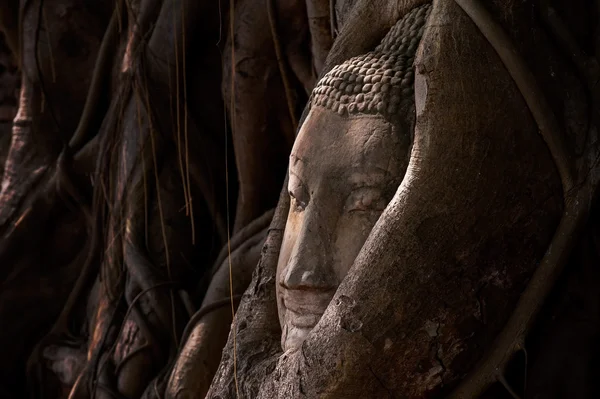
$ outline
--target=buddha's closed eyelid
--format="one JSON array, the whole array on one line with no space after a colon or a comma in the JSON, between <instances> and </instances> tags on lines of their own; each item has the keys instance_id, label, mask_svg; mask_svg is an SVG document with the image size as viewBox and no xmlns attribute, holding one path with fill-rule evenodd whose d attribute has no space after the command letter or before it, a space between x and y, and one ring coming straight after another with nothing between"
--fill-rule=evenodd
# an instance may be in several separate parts
<instances>
[{"instance_id":1,"label":"buddha's closed eyelid","mask_svg":"<svg viewBox=\"0 0 600 399\"><path fill-rule=\"evenodd\" d=\"M381 211L387 206L387 202L384 197L383 193L380 188L373 186L362 186L351 191L347 198L345 208L348 213L358 212Z\"/></svg>"}]
</instances>

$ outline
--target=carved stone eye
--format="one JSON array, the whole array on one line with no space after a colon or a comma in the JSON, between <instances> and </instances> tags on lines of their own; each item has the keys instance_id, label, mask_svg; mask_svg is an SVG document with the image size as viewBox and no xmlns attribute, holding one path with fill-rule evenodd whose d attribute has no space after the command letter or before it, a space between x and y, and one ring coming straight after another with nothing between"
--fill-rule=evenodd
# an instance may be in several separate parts
<instances>
[{"instance_id":1,"label":"carved stone eye","mask_svg":"<svg viewBox=\"0 0 600 399\"><path fill-rule=\"evenodd\" d=\"M387 204L380 190L374 187L361 187L351 192L346 202L346 210L351 213L356 212L383 211L383 210Z\"/></svg>"},{"instance_id":2,"label":"carved stone eye","mask_svg":"<svg viewBox=\"0 0 600 399\"><path fill-rule=\"evenodd\" d=\"M292 205L296 211L304 211L309 202L309 195L304 184L295 174L291 173L290 172L288 186L288 190L290 197L292 201Z\"/></svg>"}]
</instances>

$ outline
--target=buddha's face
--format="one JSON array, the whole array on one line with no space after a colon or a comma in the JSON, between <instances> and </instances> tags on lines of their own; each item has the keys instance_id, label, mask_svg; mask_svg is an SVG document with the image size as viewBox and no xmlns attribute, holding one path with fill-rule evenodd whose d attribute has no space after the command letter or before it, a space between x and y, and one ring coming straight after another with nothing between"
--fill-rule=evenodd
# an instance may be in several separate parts
<instances>
[{"instance_id":1,"label":"buddha's face","mask_svg":"<svg viewBox=\"0 0 600 399\"><path fill-rule=\"evenodd\" d=\"M290 208L277 268L277 291L279 318L282 329L282 346L284 350L298 348L322 316L340 283L344 279L377 220L399 186L406 168L408 157L408 139L394 131L395 127L380 116L372 115L343 116L322 107L314 107L305 121L290 154L288 191L291 198Z\"/></svg>"}]
</instances>

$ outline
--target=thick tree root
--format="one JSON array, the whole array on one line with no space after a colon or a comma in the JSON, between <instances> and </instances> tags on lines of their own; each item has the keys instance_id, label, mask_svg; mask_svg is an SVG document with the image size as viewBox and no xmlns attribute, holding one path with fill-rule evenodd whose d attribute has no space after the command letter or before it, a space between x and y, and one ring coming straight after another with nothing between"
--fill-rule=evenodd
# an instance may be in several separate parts
<instances>
[{"instance_id":1,"label":"thick tree root","mask_svg":"<svg viewBox=\"0 0 600 399\"><path fill-rule=\"evenodd\" d=\"M72 175L69 171L72 160L67 156L67 152L63 151L57 161L55 172L46 187L44 191L55 190L56 194L65 201L74 200L79 210L83 213L87 229L88 236L91 240L89 245L82 249L69 266L69 270L79 271L79 275L58 317L50 330L36 345L28 359L27 372L33 387L43 387L43 352L49 346L60 342L74 348L79 347L82 343L71 330L69 326L72 320L72 316L77 306L81 306L97 272L97 256L99 248L98 230L95 225L96 220L93 216L90 208L83 196L80 189L73 182ZM39 392L39 397L43 397L43 392ZM64 198L66 193L69 198Z\"/></svg>"},{"instance_id":2,"label":"thick tree root","mask_svg":"<svg viewBox=\"0 0 600 399\"><path fill-rule=\"evenodd\" d=\"M562 218L547 251L520 299L514 312L493 346L473 373L462 382L458 389L453 392L451 398L474 398L479 396L491 385L496 382L502 383L513 397L519 397L507 384L503 374L508 363L517 351L524 350L525 339L546 299L563 269L574 246L588 218L593 198L599 182L594 156L596 148L592 143L586 143L587 148L582 157L577 160L568 152L568 148L551 108L537 85L534 77L518 54L507 35L478 0L454 0L465 11L496 51L520 90L535 120L556 164L562 181L565 205ZM584 73L588 84L594 82L596 73ZM586 65L598 65L586 61ZM554 27L559 26L554 19Z\"/></svg>"},{"instance_id":3,"label":"thick tree root","mask_svg":"<svg viewBox=\"0 0 600 399\"><path fill-rule=\"evenodd\" d=\"M231 238L229 246L224 246L218 255L213 265L212 277L216 273L230 253L234 253L237 249L252 237L258 233L272 220L274 213L274 209L273 209L264 213L264 214L253 221L238 232Z\"/></svg>"},{"instance_id":4,"label":"thick tree root","mask_svg":"<svg viewBox=\"0 0 600 399\"><path fill-rule=\"evenodd\" d=\"M62 195L63 192L73 199L81 208L86 220L91 220L91 212L85 204L82 194L83 190L76 183L73 174L67 172L67 168L77 174L88 172L90 164L95 166L95 156L97 156L97 140L92 140L71 156L70 151L67 147L59 157L53 172L49 166L44 167L46 172L40 174L32 183L32 187L11 213L9 209L0 222L0 259L5 258L15 240L22 233L35 224L40 224L39 214L45 214L52 205L58 195ZM45 175L52 173L45 181Z\"/></svg>"},{"instance_id":5,"label":"thick tree root","mask_svg":"<svg viewBox=\"0 0 600 399\"><path fill-rule=\"evenodd\" d=\"M118 12L115 10L111 19L100 47L92 76L92 79L79 123L77 128L70 140L69 146L72 150L77 151L81 149L90 138L90 131L93 129L92 124L95 115L100 111L98 106L102 95L106 92L109 85L107 84L111 73L115 52L118 42L119 29ZM117 3L117 7L121 6Z\"/></svg>"},{"instance_id":6,"label":"thick tree root","mask_svg":"<svg viewBox=\"0 0 600 399\"><path fill-rule=\"evenodd\" d=\"M211 303L200 308L190 319L182 335L181 343L185 343L195 325L206 315L222 307L226 306L230 306L232 301L233 301L236 307L243 296L240 294L233 296L229 298L224 298Z\"/></svg>"}]
</instances>

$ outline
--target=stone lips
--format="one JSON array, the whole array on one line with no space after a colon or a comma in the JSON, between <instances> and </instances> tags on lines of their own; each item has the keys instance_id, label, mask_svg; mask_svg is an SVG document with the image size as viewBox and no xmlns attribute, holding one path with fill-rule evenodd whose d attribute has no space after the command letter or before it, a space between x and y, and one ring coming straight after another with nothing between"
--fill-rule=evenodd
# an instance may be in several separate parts
<instances>
[{"instance_id":1,"label":"stone lips","mask_svg":"<svg viewBox=\"0 0 600 399\"><path fill-rule=\"evenodd\" d=\"M312 93L311 106L325 107L341 115L364 114L379 114L390 120L406 119L406 114L414 105L414 59L431 6L427 4L412 10L395 24L374 51L350 59L336 66L319 81Z\"/></svg>"}]
</instances>

